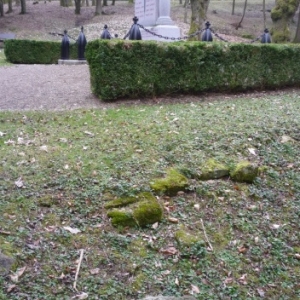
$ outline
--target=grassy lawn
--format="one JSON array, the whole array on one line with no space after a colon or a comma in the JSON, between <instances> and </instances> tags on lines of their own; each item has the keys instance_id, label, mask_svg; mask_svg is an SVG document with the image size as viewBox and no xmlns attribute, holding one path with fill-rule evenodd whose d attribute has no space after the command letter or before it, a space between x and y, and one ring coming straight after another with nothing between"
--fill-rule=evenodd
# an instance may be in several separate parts
<instances>
[{"instance_id":1,"label":"grassy lawn","mask_svg":"<svg viewBox=\"0 0 300 300\"><path fill-rule=\"evenodd\" d=\"M300 97L295 93L283 94L261 98L226 99L222 101L154 106L121 107L117 109L59 112L0 112L0 251L17 259L11 276L0 277L0 299L68 299L77 295L91 299L139 299L148 294L160 294L177 296L192 294L198 299L258 299L263 296L267 299L300 299L300 251L299 239L300 193ZM159 225L142 229L113 228L103 206L106 200L119 195L133 195L141 191L148 191L151 179L163 176L169 167L175 167L190 178L190 190L175 197L158 197L165 210L165 218ZM263 170L253 184L235 183L229 179L202 181L193 179L203 163L211 157L229 166L246 159L258 164ZM213 249L190 249L187 254L179 250L173 234L184 225L191 233L204 236L204 230ZM80 249L84 249L77 285L78 292L73 288ZM67 230L67 226L81 231L76 234Z\"/></svg>"}]
</instances>

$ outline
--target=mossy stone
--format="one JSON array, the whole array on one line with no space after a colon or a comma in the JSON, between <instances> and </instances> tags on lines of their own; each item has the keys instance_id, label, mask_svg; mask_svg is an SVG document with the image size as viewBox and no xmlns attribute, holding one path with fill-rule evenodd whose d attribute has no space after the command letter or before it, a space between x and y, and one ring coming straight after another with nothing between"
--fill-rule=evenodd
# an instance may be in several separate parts
<instances>
[{"instance_id":1,"label":"mossy stone","mask_svg":"<svg viewBox=\"0 0 300 300\"><path fill-rule=\"evenodd\" d=\"M114 208L123 207L136 202L140 201L139 197L137 196L135 197L123 197L112 200L106 203L104 206L105 209L109 209Z\"/></svg>"},{"instance_id":2,"label":"mossy stone","mask_svg":"<svg viewBox=\"0 0 300 300\"><path fill-rule=\"evenodd\" d=\"M183 175L176 170L175 169L171 169L167 171L167 176L164 178L160 178L154 179L150 184L150 188L158 194L163 194L169 196L174 196L180 191L181 191L185 190L188 186L188 179Z\"/></svg>"},{"instance_id":3,"label":"mossy stone","mask_svg":"<svg viewBox=\"0 0 300 300\"><path fill-rule=\"evenodd\" d=\"M180 228L180 229L175 232L175 239L181 248L182 247L191 247L193 244L198 243L203 243L203 246L205 246L205 243L201 237L197 235L193 234L189 231L183 227Z\"/></svg>"},{"instance_id":4,"label":"mossy stone","mask_svg":"<svg viewBox=\"0 0 300 300\"><path fill-rule=\"evenodd\" d=\"M114 210L109 211L107 215L111 220L112 225L118 227L116 226L129 227L133 227L137 225L136 222L133 217L132 211L123 209L123 210L118 209L114 209Z\"/></svg>"},{"instance_id":5,"label":"mossy stone","mask_svg":"<svg viewBox=\"0 0 300 300\"><path fill-rule=\"evenodd\" d=\"M232 180L239 182L253 183L253 182L258 175L258 167L250 162L245 161L237 164L234 169L230 172L230 176Z\"/></svg>"},{"instance_id":6,"label":"mossy stone","mask_svg":"<svg viewBox=\"0 0 300 300\"><path fill-rule=\"evenodd\" d=\"M221 178L229 175L229 168L213 159L209 159L201 168L201 173L199 177L200 180L208 180Z\"/></svg>"},{"instance_id":7,"label":"mossy stone","mask_svg":"<svg viewBox=\"0 0 300 300\"><path fill-rule=\"evenodd\" d=\"M177 242L182 256L192 257L193 256L201 257L205 256L206 252L205 243L201 236L192 233L182 226L179 230L175 232L175 239Z\"/></svg>"},{"instance_id":8,"label":"mossy stone","mask_svg":"<svg viewBox=\"0 0 300 300\"><path fill-rule=\"evenodd\" d=\"M144 192L134 197L135 202L129 201L126 206L121 208L115 208L109 211L107 215L112 219L112 225L115 226L132 227L137 226L143 227L149 224L161 221L163 214L163 210L161 206L157 200L152 194L148 192ZM123 204L127 201L119 199L119 203ZM130 198L123 198L126 199L132 199ZM108 206L111 207L111 205Z\"/></svg>"}]
</instances>

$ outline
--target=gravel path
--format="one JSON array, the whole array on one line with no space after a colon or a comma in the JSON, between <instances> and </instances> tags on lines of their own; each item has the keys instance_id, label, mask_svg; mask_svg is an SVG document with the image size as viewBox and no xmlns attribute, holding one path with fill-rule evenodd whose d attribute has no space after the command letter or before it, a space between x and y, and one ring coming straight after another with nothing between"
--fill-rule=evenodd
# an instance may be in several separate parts
<instances>
[{"instance_id":1,"label":"gravel path","mask_svg":"<svg viewBox=\"0 0 300 300\"><path fill-rule=\"evenodd\" d=\"M24 110L68 110L80 108L98 108L103 107L103 103L92 94L90 88L89 70L87 65L78 65L74 66L60 65L14 65L16 66L0 67L0 110L13 110L17 111Z\"/></svg>"}]
</instances>

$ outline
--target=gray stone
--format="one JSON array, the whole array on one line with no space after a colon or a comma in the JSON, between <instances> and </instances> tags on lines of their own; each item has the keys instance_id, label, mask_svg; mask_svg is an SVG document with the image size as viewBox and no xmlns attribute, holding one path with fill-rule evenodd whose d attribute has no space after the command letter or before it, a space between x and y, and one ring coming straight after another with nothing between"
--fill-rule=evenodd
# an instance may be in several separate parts
<instances>
[{"instance_id":1,"label":"gray stone","mask_svg":"<svg viewBox=\"0 0 300 300\"><path fill-rule=\"evenodd\" d=\"M15 261L14 259L5 255L1 253L0 254L0 275L4 275L8 273L9 273L10 270Z\"/></svg>"}]
</instances>

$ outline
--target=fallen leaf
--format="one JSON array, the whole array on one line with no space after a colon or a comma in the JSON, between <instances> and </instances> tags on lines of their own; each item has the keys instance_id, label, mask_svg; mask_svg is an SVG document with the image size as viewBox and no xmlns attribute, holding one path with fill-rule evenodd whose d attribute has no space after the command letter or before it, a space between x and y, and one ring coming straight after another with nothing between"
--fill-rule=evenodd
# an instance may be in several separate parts
<instances>
[{"instance_id":1,"label":"fallen leaf","mask_svg":"<svg viewBox=\"0 0 300 300\"><path fill-rule=\"evenodd\" d=\"M70 227L68 226L63 227L64 229L72 233L72 234L76 234L81 232L79 229Z\"/></svg>"},{"instance_id":2,"label":"fallen leaf","mask_svg":"<svg viewBox=\"0 0 300 300\"><path fill-rule=\"evenodd\" d=\"M248 284L247 283L246 279L247 275L248 274L243 274L238 280L238 282L244 285Z\"/></svg>"},{"instance_id":3,"label":"fallen leaf","mask_svg":"<svg viewBox=\"0 0 300 300\"><path fill-rule=\"evenodd\" d=\"M173 217L169 217L168 220L169 222L173 223L177 223L180 221L178 219Z\"/></svg>"},{"instance_id":4,"label":"fallen leaf","mask_svg":"<svg viewBox=\"0 0 300 300\"><path fill-rule=\"evenodd\" d=\"M158 227L158 222L157 222L153 224L152 227L153 229L157 229Z\"/></svg>"},{"instance_id":5,"label":"fallen leaf","mask_svg":"<svg viewBox=\"0 0 300 300\"><path fill-rule=\"evenodd\" d=\"M247 248L243 246L242 246L238 248L238 252L240 253L244 253L243 254L247 252Z\"/></svg>"},{"instance_id":6,"label":"fallen leaf","mask_svg":"<svg viewBox=\"0 0 300 300\"><path fill-rule=\"evenodd\" d=\"M233 278L232 277L228 277L224 280L224 284L231 284L233 282Z\"/></svg>"},{"instance_id":7,"label":"fallen leaf","mask_svg":"<svg viewBox=\"0 0 300 300\"><path fill-rule=\"evenodd\" d=\"M10 293L16 286L17 285L13 284L8 286L6 291L8 292L6 293Z\"/></svg>"},{"instance_id":8,"label":"fallen leaf","mask_svg":"<svg viewBox=\"0 0 300 300\"><path fill-rule=\"evenodd\" d=\"M94 268L96 269L91 269L90 271L91 275L95 275L99 273L100 271L100 269L98 268Z\"/></svg>"},{"instance_id":9,"label":"fallen leaf","mask_svg":"<svg viewBox=\"0 0 300 300\"><path fill-rule=\"evenodd\" d=\"M169 274L172 272L170 270L167 270L160 273L164 276L170 275Z\"/></svg>"},{"instance_id":10,"label":"fallen leaf","mask_svg":"<svg viewBox=\"0 0 300 300\"><path fill-rule=\"evenodd\" d=\"M297 254L294 254L294 258L295 258L299 260L300 260L300 254L299 253L295 253Z\"/></svg>"},{"instance_id":11,"label":"fallen leaf","mask_svg":"<svg viewBox=\"0 0 300 300\"><path fill-rule=\"evenodd\" d=\"M257 291L260 297L263 298L265 294L264 290L259 288L258 287Z\"/></svg>"},{"instance_id":12,"label":"fallen leaf","mask_svg":"<svg viewBox=\"0 0 300 300\"><path fill-rule=\"evenodd\" d=\"M174 247L167 247L169 248L161 249L160 252L167 255L174 255L179 251Z\"/></svg>"},{"instance_id":13,"label":"fallen leaf","mask_svg":"<svg viewBox=\"0 0 300 300\"><path fill-rule=\"evenodd\" d=\"M42 145L40 148L41 151L48 152L48 149L47 145Z\"/></svg>"},{"instance_id":14,"label":"fallen leaf","mask_svg":"<svg viewBox=\"0 0 300 300\"><path fill-rule=\"evenodd\" d=\"M17 269L17 270L14 274L10 275L11 280L16 283L17 283L20 277L22 276L26 269L26 267L21 268Z\"/></svg>"},{"instance_id":15,"label":"fallen leaf","mask_svg":"<svg viewBox=\"0 0 300 300\"><path fill-rule=\"evenodd\" d=\"M81 299L87 299L88 298L88 294L83 292L83 293L80 294L72 297L72 299L76 299L74 298Z\"/></svg>"},{"instance_id":16,"label":"fallen leaf","mask_svg":"<svg viewBox=\"0 0 300 300\"><path fill-rule=\"evenodd\" d=\"M257 155L256 150L257 149L252 148L248 148L248 151L252 154L256 156Z\"/></svg>"},{"instance_id":17,"label":"fallen leaf","mask_svg":"<svg viewBox=\"0 0 300 300\"><path fill-rule=\"evenodd\" d=\"M280 142L282 143L286 143L290 141L294 141L294 139L289 136L285 135L283 135Z\"/></svg>"},{"instance_id":18,"label":"fallen leaf","mask_svg":"<svg viewBox=\"0 0 300 300\"><path fill-rule=\"evenodd\" d=\"M24 184L22 180L22 177L21 177L14 182L17 187L20 188L24 186Z\"/></svg>"},{"instance_id":19,"label":"fallen leaf","mask_svg":"<svg viewBox=\"0 0 300 300\"><path fill-rule=\"evenodd\" d=\"M199 288L197 286L193 285L191 285L192 292L196 293L197 294L201 293L200 292Z\"/></svg>"},{"instance_id":20,"label":"fallen leaf","mask_svg":"<svg viewBox=\"0 0 300 300\"><path fill-rule=\"evenodd\" d=\"M176 276L175 283L178 287L179 285L179 281L177 277Z\"/></svg>"},{"instance_id":21,"label":"fallen leaf","mask_svg":"<svg viewBox=\"0 0 300 300\"><path fill-rule=\"evenodd\" d=\"M0 137L1 137L7 134L5 133L0 131Z\"/></svg>"},{"instance_id":22,"label":"fallen leaf","mask_svg":"<svg viewBox=\"0 0 300 300\"><path fill-rule=\"evenodd\" d=\"M88 131L84 131L84 133L90 136L94 136L94 134Z\"/></svg>"},{"instance_id":23,"label":"fallen leaf","mask_svg":"<svg viewBox=\"0 0 300 300\"><path fill-rule=\"evenodd\" d=\"M200 209L200 205L199 204L195 204L194 206L195 210L199 211Z\"/></svg>"}]
</instances>

